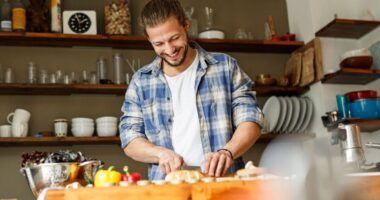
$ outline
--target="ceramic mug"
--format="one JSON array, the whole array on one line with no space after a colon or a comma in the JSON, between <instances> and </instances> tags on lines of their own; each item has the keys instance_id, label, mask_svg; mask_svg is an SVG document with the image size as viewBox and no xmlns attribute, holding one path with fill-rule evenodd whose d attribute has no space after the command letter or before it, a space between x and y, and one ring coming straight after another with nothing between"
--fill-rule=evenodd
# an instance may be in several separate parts
<instances>
[{"instance_id":1,"label":"ceramic mug","mask_svg":"<svg viewBox=\"0 0 380 200\"><path fill-rule=\"evenodd\" d=\"M29 121L31 114L29 111L22 109L18 108L20 109L16 109L15 112L10 113L7 117L7 121L11 124L16 123L27 123ZM13 116L12 120L11 122L11 118Z\"/></svg>"},{"instance_id":2,"label":"ceramic mug","mask_svg":"<svg viewBox=\"0 0 380 200\"><path fill-rule=\"evenodd\" d=\"M12 136L12 132L11 125L1 125L0 128L0 137L10 137Z\"/></svg>"},{"instance_id":3,"label":"ceramic mug","mask_svg":"<svg viewBox=\"0 0 380 200\"><path fill-rule=\"evenodd\" d=\"M26 123L18 123L14 122L12 125L12 136L15 137L26 137L28 132L28 124Z\"/></svg>"}]
</instances>

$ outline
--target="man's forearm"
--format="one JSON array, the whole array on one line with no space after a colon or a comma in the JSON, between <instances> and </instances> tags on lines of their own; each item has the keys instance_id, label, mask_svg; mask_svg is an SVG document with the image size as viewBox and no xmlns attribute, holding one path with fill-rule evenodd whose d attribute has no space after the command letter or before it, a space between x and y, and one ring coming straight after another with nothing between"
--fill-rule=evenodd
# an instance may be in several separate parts
<instances>
[{"instance_id":1,"label":"man's forearm","mask_svg":"<svg viewBox=\"0 0 380 200\"><path fill-rule=\"evenodd\" d=\"M136 138L128 144L128 145L124 150L125 154L133 159L137 161L148 163L158 163L159 159L158 155L159 153L163 148L155 145L150 142L144 138Z\"/></svg>"},{"instance_id":2,"label":"man's forearm","mask_svg":"<svg viewBox=\"0 0 380 200\"><path fill-rule=\"evenodd\" d=\"M233 136L229 142L223 147L231 151L233 155L234 159L235 159L243 155L257 140L260 136L260 128L256 123L252 122L244 122L240 124L239 124Z\"/></svg>"}]
</instances>

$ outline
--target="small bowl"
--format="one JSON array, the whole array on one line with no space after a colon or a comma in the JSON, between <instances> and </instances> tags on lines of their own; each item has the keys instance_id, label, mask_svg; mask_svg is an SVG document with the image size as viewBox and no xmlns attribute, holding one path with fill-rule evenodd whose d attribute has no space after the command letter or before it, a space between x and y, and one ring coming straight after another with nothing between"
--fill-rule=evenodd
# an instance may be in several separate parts
<instances>
[{"instance_id":1,"label":"small bowl","mask_svg":"<svg viewBox=\"0 0 380 200\"><path fill-rule=\"evenodd\" d=\"M116 128L97 128L97 135L100 137L107 137L116 136L117 134L117 130L119 130L115 127Z\"/></svg>"},{"instance_id":2,"label":"small bowl","mask_svg":"<svg viewBox=\"0 0 380 200\"><path fill-rule=\"evenodd\" d=\"M370 53L369 49L365 48L360 48L362 49L357 49L348 51L344 53L341 57L341 61L342 61L348 58L353 57L365 57L372 56L371 51Z\"/></svg>"},{"instance_id":3,"label":"small bowl","mask_svg":"<svg viewBox=\"0 0 380 200\"><path fill-rule=\"evenodd\" d=\"M72 118L72 123L90 123L92 122L93 124L94 120L91 118L79 117L75 118Z\"/></svg>"},{"instance_id":4,"label":"small bowl","mask_svg":"<svg viewBox=\"0 0 380 200\"><path fill-rule=\"evenodd\" d=\"M268 86L270 85L274 85L276 84L276 80L274 78L270 78L272 77L268 74L261 74L257 76L256 79L255 83L258 85L264 85Z\"/></svg>"},{"instance_id":5,"label":"small bowl","mask_svg":"<svg viewBox=\"0 0 380 200\"><path fill-rule=\"evenodd\" d=\"M359 100L357 99L372 98L376 98L377 96L377 91L373 90L362 90L358 91L352 91L345 94L345 96L347 96L349 100L350 101Z\"/></svg>"},{"instance_id":6,"label":"small bowl","mask_svg":"<svg viewBox=\"0 0 380 200\"><path fill-rule=\"evenodd\" d=\"M93 127L91 128L73 128L71 129L73 136L78 137L89 137L93 135L94 133L95 128Z\"/></svg>"},{"instance_id":7,"label":"small bowl","mask_svg":"<svg viewBox=\"0 0 380 200\"><path fill-rule=\"evenodd\" d=\"M118 119L117 117L109 116L103 116L105 117L100 117L96 119L96 123L117 123Z\"/></svg>"},{"instance_id":8,"label":"small bowl","mask_svg":"<svg viewBox=\"0 0 380 200\"><path fill-rule=\"evenodd\" d=\"M223 31L217 30L206 30L208 31L204 31L200 33L199 34L199 38L212 39L224 39L225 37L225 35Z\"/></svg>"},{"instance_id":9,"label":"small bowl","mask_svg":"<svg viewBox=\"0 0 380 200\"><path fill-rule=\"evenodd\" d=\"M352 118L367 119L380 119L380 98L372 98L370 99L360 99L350 102L349 104L351 115Z\"/></svg>"},{"instance_id":10,"label":"small bowl","mask_svg":"<svg viewBox=\"0 0 380 200\"><path fill-rule=\"evenodd\" d=\"M341 61L340 66L342 68L352 68L363 69L367 69L371 68L373 61L373 57L371 56L356 56L352 57L349 57Z\"/></svg>"}]
</instances>

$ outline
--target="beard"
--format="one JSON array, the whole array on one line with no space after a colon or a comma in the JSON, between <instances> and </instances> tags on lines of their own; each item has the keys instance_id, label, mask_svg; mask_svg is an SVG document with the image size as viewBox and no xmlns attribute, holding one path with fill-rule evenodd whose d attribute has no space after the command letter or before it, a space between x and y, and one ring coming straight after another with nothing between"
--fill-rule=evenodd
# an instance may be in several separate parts
<instances>
[{"instance_id":1,"label":"beard","mask_svg":"<svg viewBox=\"0 0 380 200\"><path fill-rule=\"evenodd\" d=\"M183 64L187 56L188 50L188 46L189 46L187 43L185 47L184 45L184 51L182 55L181 56L178 61L171 62L164 57L166 56L162 55L160 56L166 64L167 64L172 67L177 67ZM180 51L181 49L182 48L178 48L177 50L176 48L176 51Z\"/></svg>"}]
</instances>

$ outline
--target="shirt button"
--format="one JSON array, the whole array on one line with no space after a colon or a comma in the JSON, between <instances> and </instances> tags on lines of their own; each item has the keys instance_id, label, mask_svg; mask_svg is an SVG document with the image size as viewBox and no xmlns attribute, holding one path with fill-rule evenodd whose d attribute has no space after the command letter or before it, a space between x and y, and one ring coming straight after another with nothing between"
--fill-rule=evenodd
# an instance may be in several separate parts
<instances>
[{"instance_id":1,"label":"shirt button","mask_svg":"<svg viewBox=\"0 0 380 200\"><path fill-rule=\"evenodd\" d=\"M167 97L167 100L170 101L170 97Z\"/></svg>"},{"instance_id":2,"label":"shirt button","mask_svg":"<svg viewBox=\"0 0 380 200\"><path fill-rule=\"evenodd\" d=\"M170 122L171 124L172 121L171 117L170 119L169 117L168 122Z\"/></svg>"}]
</instances>

